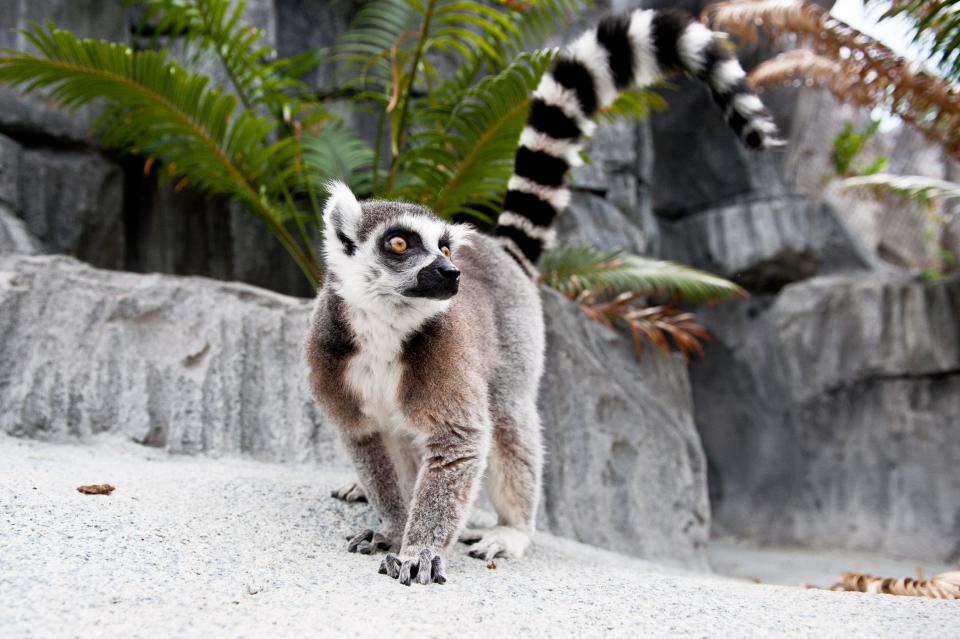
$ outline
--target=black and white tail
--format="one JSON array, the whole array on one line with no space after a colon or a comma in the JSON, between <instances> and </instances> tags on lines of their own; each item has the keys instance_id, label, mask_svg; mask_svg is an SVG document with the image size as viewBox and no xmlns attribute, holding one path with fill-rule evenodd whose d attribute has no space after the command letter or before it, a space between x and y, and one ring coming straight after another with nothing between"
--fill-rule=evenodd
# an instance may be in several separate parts
<instances>
[{"instance_id":1,"label":"black and white tail","mask_svg":"<svg viewBox=\"0 0 960 639\"><path fill-rule=\"evenodd\" d=\"M673 72L685 72L705 82L729 124L744 145L754 150L783 144L777 137L777 128L761 101L746 85L744 71L720 34L714 32L683 11L671 10L637 10L630 13L610 15L563 50L541 80L532 97L528 122L521 135L514 170L495 232L498 240L532 276L541 253L552 241L554 217L568 205L570 195L564 183L568 168L578 163L582 138L591 134L595 126L592 118L599 108L609 106L623 89L648 85Z\"/></svg>"}]
</instances>

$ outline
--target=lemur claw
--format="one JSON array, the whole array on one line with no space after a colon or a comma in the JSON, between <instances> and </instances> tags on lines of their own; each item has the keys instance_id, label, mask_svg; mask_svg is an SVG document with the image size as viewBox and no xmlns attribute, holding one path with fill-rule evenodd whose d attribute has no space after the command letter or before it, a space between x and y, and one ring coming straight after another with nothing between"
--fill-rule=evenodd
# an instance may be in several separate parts
<instances>
[{"instance_id":1,"label":"lemur claw","mask_svg":"<svg viewBox=\"0 0 960 639\"><path fill-rule=\"evenodd\" d=\"M347 538L348 542L347 548L348 552L367 555L372 554L377 551L390 551L394 546L389 537L371 529L365 529L357 534Z\"/></svg>"},{"instance_id":2,"label":"lemur claw","mask_svg":"<svg viewBox=\"0 0 960 639\"><path fill-rule=\"evenodd\" d=\"M367 498L363 489L358 482L353 481L335 490L331 491L331 497L348 502L367 502Z\"/></svg>"},{"instance_id":3,"label":"lemur claw","mask_svg":"<svg viewBox=\"0 0 960 639\"><path fill-rule=\"evenodd\" d=\"M408 586L415 580L422 585L426 585L430 583L444 584L446 580L441 556L428 549L424 549L415 557L399 557L391 553L384 558L379 569L379 574L385 574L394 579L398 579L401 584Z\"/></svg>"}]
</instances>

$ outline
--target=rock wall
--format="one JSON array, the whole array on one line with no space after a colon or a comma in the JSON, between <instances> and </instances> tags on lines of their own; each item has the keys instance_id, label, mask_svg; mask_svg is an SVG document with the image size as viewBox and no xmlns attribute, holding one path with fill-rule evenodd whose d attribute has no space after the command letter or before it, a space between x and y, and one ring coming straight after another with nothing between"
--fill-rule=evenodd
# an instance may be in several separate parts
<instances>
[{"instance_id":1,"label":"rock wall","mask_svg":"<svg viewBox=\"0 0 960 639\"><path fill-rule=\"evenodd\" d=\"M901 277L840 275L815 278L788 286L777 296L765 296L700 312L717 339L691 368L697 421L709 461L715 532L732 534L767 543L852 548L922 559L950 561L960 555L960 474L954 471L960 455L960 281L925 283Z\"/></svg>"},{"instance_id":2,"label":"rock wall","mask_svg":"<svg viewBox=\"0 0 960 639\"><path fill-rule=\"evenodd\" d=\"M67 257L0 257L0 354L0 430L13 435L59 441L113 431L145 445L161 447L176 453L241 454L274 461L316 460L325 464L335 459L332 433L324 427L304 387L305 369L300 352L311 302L287 297L247 285L202 279L125 273L94 269Z\"/></svg>"},{"instance_id":3,"label":"rock wall","mask_svg":"<svg viewBox=\"0 0 960 639\"><path fill-rule=\"evenodd\" d=\"M302 345L312 301L288 297L242 284L162 275L142 275L99 270L66 257L0 255L0 431L16 436L65 441L110 431L139 443L185 454L246 455L265 460L344 465L345 461L306 389ZM685 365L676 358L651 354L637 364L627 340L594 323L555 292L544 291L548 334L548 370L541 397L547 456L541 525L559 534L634 555L691 566L704 566L709 520L705 463L692 418L692 404Z\"/></svg>"},{"instance_id":4,"label":"rock wall","mask_svg":"<svg viewBox=\"0 0 960 639\"><path fill-rule=\"evenodd\" d=\"M629 554L692 565L702 565L710 528L710 509L706 492L706 462L693 420L691 396L686 367L681 357L649 349L638 363L630 339L599 326L555 292L544 291L544 314L547 321L547 358L539 406L544 426L546 461L539 527L567 537Z\"/></svg>"},{"instance_id":5,"label":"rock wall","mask_svg":"<svg viewBox=\"0 0 960 639\"><path fill-rule=\"evenodd\" d=\"M690 367L695 419L707 456L715 532L740 535L763 543L862 549L919 558L954 560L960 555L960 491L953 471L960 441L957 395L958 291L956 279L928 285L897 266L917 268L931 249L921 244L922 216L911 215L900 203L870 203L825 187L831 141L847 120L862 125L866 117L819 92L778 89L764 95L789 142L785 148L752 156L737 146L706 91L692 80L679 79L662 92L669 106L644 125L601 127L590 150L591 163L574 180L581 192L561 230L562 240L631 248L639 230L647 251L722 274L750 290L752 299L696 310L715 339ZM882 136L870 151L890 155L893 169L938 176L944 170L910 131L899 132L895 143ZM634 210L625 207L623 167L633 167ZM748 63L770 53L762 46L742 51ZM643 3L699 10L704 2Z\"/></svg>"}]
</instances>

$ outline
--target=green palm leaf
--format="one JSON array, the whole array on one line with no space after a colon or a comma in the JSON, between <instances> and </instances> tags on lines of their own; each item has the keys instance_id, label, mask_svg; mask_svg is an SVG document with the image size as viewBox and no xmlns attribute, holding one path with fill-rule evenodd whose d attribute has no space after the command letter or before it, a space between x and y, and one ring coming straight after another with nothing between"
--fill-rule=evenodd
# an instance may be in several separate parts
<instances>
[{"instance_id":1,"label":"green palm leaf","mask_svg":"<svg viewBox=\"0 0 960 639\"><path fill-rule=\"evenodd\" d=\"M449 218L460 213L475 214L487 208L498 206L507 181L512 173L517 141L528 114L529 96L556 52L549 50L520 55L516 61L499 74L486 77L475 87L464 91L449 103L436 105L423 116L429 121L442 122L441 126L416 132L404 157L404 167L415 179L405 187L399 189L392 195L422 201L440 215Z\"/></svg>"},{"instance_id":2,"label":"green palm leaf","mask_svg":"<svg viewBox=\"0 0 960 639\"><path fill-rule=\"evenodd\" d=\"M620 251L605 251L589 246L575 246L549 250L541 259L541 281L572 299L595 298L617 295L628 292L641 295L664 294L694 303L711 302L747 296L746 292L734 283L706 272L672 262L634 255Z\"/></svg>"},{"instance_id":3,"label":"green palm leaf","mask_svg":"<svg viewBox=\"0 0 960 639\"><path fill-rule=\"evenodd\" d=\"M839 183L842 188L855 189L867 189L874 192L888 192L927 205L936 200L949 200L960 199L960 183L917 175L896 175L880 173L875 173L870 175L860 176L844 179Z\"/></svg>"},{"instance_id":4,"label":"green palm leaf","mask_svg":"<svg viewBox=\"0 0 960 639\"><path fill-rule=\"evenodd\" d=\"M66 108L76 108L97 99L106 100L106 107L97 123L104 145L158 159L166 164L170 173L189 185L208 193L223 194L238 199L268 224L308 276L316 282L320 274L283 225L284 212L270 202L278 194L270 192L271 177L292 161L295 147L287 137L271 144L270 138L275 124L249 109L236 113L236 97L209 86L207 77L187 71L160 51L135 52L117 43L79 39L48 24L46 29L36 24L24 32L38 53L4 51L0 61L0 82L7 82L27 92L44 89L52 100Z\"/></svg>"},{"instance_id":5,"label":"green palm leaf","mask_svg":"<svg viewBox=\"0 0 960 639\"><path fill-rule=\"evenodd\" d=\"M275 115L281 115L285 109L296 110L296 96L308 93L310 88L295 78L316 64L319 58L316 51L308 51L294 57L278 58L274 49L261 43L264 34L262 30L247 25L241 19L245 4L243 0L192 0L130 0L130 4L143 5L145 12L142 24L149 25L155 34L163 34L182 39L188 45L196 45L198 51L208 51L217 56L244 106L264 106Z\"/></svg>"}]
</instances>

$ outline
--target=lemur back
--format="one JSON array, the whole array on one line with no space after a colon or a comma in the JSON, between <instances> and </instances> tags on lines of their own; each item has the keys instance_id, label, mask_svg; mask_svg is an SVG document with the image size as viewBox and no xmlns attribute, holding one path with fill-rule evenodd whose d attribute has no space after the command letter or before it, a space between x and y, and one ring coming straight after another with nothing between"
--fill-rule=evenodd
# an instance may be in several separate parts
<instances>
[{"instance_id":1,"label":"lemur back","mask_svg":"<svg viewBox=\"0 0 960 639\"><path fill-rule=\"evenodd\" d=\"M348 543L348 550L367 554L387 550L379 571L406 583L445 582L443 555L458 539L475 545L469 554L482 559L523 554L533 533L542 467L540 424L536 400L543 365L544 329L536 278L536 261L553 236L552 222L570 200L563 181L593 123L590 118L626 87L648 84L675 70L704 79L738 137L751 149L777 145L775 126L758 98L745 87L743 71L719 36L681 12L640 10L607 18L560 53L533 95L528 123L521 134L515 167L493 237L487 237L466 226L445 223L423 207L404 202L358 201L344 184L333 185L325 212L327 283L318 297L306 344L312 392L334 424L356 468L365 494L381 519L379 528L362 530ZM485 530L463 530L483 472L499 524Z\"/></svg>"}]
</instances>

